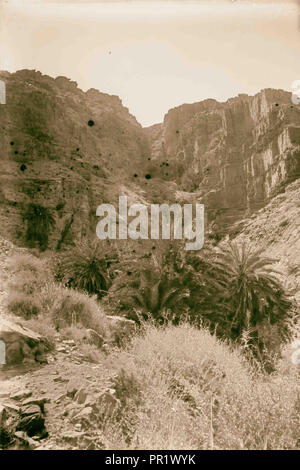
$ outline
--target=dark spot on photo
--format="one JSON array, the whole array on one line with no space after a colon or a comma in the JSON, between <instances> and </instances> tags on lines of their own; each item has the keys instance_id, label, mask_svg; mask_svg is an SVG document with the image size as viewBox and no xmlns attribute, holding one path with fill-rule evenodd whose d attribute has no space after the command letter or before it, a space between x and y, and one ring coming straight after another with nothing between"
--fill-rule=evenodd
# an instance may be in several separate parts
<instances>
[{"instance_id":1,"label":"dark spot on photo","mask_svg":"<svg viewBox=\"0 0 300 470\"><path fill-rule=\"evenodd\" d=\"M14 153L14 154L18 154L19 153L17 149Z\"/></svg>"},{"instance_id":2,"label":"dark spot on photo","mask_svg":"<svg viewBox=\"0 0 300 470\"><path fill-rule=\"evenodd\" d=\"M135 178L139 176L135 173L133 176L134 176Z\"/></svg>"},{"instance_id":3,"label":"dark spot on photo","mask_svg":"<svg viewBox=\"0 0 300 470\"><path fill-rule=\"evenodd\" d=\"M23 163L20 167L21 172L22 171L25 171L27 168L28 167L24 164Z\"/></svg>"},{"instance_id":4,"label":"dark spot on photo","mask_svg":"<svg viewBox=\"0 0 300 470\"><path fill-rule=\"evenodd\" d=\"M94 124L95 124L93 120L90 120L89 119L88 124L90 127L94 126Z\"/></svg>"},{"instance_id":5,"label":"dark spot on photo","mask_svg":"<svg viewBox=\"0 0 300 470\"><path fill-rule=\"evenodd\" d=\"M12 142L11 140L10 145L13 146L14 144L13 140Z\"/></svg>"},{"instance_id":6,"label":"dark spot on photo","mask_svg":"<svg viewBox=\"0 0 300 470\"><path fill-rule=\"evenodd\" d=\"M151 179L151 175L150 174L146 174L145 177L147 179Z\"/></svg>"}]
</instances>

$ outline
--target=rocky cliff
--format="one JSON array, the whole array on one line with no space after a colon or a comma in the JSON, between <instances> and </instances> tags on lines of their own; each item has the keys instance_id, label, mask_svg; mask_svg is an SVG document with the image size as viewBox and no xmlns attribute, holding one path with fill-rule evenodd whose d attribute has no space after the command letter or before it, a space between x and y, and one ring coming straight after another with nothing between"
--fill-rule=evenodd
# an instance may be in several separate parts
<instances>
[{"instance_id":1,"label":"rocky cliff","mask_svg":"<svg viewBox=\"0 0 300 470\"><path fill-rule=\"evenodd\" d=\"M23 216L29 203L44 207L49 210L55 222L50 235L49 246L53 247L95 230L96 222L95 212L98 205L104 202L114 202L120 193L135 192L134 174L148 154L148 145L143 130L118 97L105 94L93 89L84 92L78 88L76 83L62 77L52 78L35 71L22 70L12 74L5 72L0 73L0 79L6 83L7 103L0 105L0 206L1 234L19 244L24 245L25 230Z\"/></svg>"},{"instance_id":2,"label":"rocky cliff","mask_svg":"<svg viewBox=\"0 0 300 470\"><path fill-rule=\"evenodd\" d=\"M186 104L170 110L166 115L163 124L152 126L146 130L152 142L152 158L164 179L176 181L182 190L194 193L198 199L206 204L211 220L230 223L262 207L274 196L285 189L286 185L298 178L300 174L300 108L292 103L290 93L279 90L266 89L254 96L240 95L223 103L210 99L194 104Z\"/></svg>"},{"instance_id":3,"label":"rocky cliff","mask_svg":"<svg viewBox=\"0 0 300 470\"><path fill-rule=\"evenodd\" d=\"M103 202L116 203L120 194L126 194L132 202L146 202L151 203L197 201L205 204L207 217L212 231L226 233L233 223L247 217L264 206L300 175L300 107L293 104L290 93L279 90L264 90L254 96L240 95L223 103L211 99L193 104L186 104L170 110L166 115L163 123L143 129L118 97L105 94L93 89L84 92L78 88L76 83L64 77L51 78L35 71L22 70L12 74L1 72L0 77L6 84L7 103L0 105L0 155L1 163L0 186L0 233L20 245L24 245L27 231L24 215L30 203L47 209L54 221L51 226L49 244L51 249L96 231L96 207Z\"/></svg>"}]
</instances>

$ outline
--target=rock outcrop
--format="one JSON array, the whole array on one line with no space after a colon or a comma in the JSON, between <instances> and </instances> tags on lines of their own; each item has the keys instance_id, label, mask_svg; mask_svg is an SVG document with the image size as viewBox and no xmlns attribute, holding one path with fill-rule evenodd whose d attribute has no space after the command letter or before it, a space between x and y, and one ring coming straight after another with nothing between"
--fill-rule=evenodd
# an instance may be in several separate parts
<instances>
[{"instance_id":1,"label":"rock outcrop","mask_svg":"<svg viewBox=\"0 0 300 470\"><path fill-rule=\"evenodd\" d=\"M26 239L27 222L23 218L29 203L47 209L54 219L49 231L49 248L55 248L94 231L97 223L96 208L99 204L107 202L114 203L122 190L120 186L132 186L135 192L135 181L134 174L148 154L148 144L142 128L128 111L117 96L111 96L92 89L84 92L78 88L76 83L64 77L52 78L35 71L22 70L12 74L1 71L0 79L6 83L7 103L0 105L0 212L1 226L0 233L18 245L24 246Z\"/></svg>"},{"instance_id":2,"label":"rock outcrop","mask_svg":"<svg viewBox=\"0 0 300 470\"><path fill-rule=\"evenodd\" d=\"M34 361L40 362L39 359L48 348L47 341L40 335L17 323L11 321L0 316L0 339L2 347L1 350L5 360L1 362L8 365L21 363L25 359L35 362Z\"/></svg>"},{"instance_id":3,"label":"rock outcrop","mask_svg":"<svg viewBox=\"0 0 300 470\"><path fill-rule=\"evenodd\" d=\"M163 124L150 127L147 132L152 141L152 157L157 164L164 179L176 181L184 191L194 192L198 199L205 203L209 212L210 219L230 223L262 207L272 198L300 176L300 107L293 104L290 93L280 90L266 89L254 96L240 95L223 103L210 99L199 103L182 105L169 111L165 116Z\"/></svg>"},{"instance_id":4,"label":"rock outcrop","mask_svg":"<svg viewBox=\"0 0 300 470\"><path fill-rule=\"evenodd\" d=\"M210 99L195 104L186 104L170 110L162 123L143 129L116 96L110 96L93 89L83 93L74 82L62 77L52 78L35 71L22 70L12 74L1 72L0 77L6 84L7 103L0 106L0 157L1 161L0 202L1 233L19 245L28 245L28 218L25 211L32 205L31 211L49 217L46 222L48 239L44 244L54 249L73 242L95 231L97 222L96 209L99 204L107 202L116 204L120 194L126 194L131 202L149 203L197 201L205 204L208 222L213 222L219 227L228 226L250 215L264 206L300 175L300 106L292 103L291 93L280 90L265 89L254 96L240 95L223 103Z\"/></svg>"}]
</instances>

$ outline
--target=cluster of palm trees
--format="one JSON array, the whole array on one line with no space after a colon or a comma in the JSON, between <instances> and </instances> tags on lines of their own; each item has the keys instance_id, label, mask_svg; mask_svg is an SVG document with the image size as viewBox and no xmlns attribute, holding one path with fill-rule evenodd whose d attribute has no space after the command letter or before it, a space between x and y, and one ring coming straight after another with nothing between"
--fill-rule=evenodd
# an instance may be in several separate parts
<instances>
[{"instance_id":1,"label":"cluster of palm trees","mask_svg":"<svg viewBox=\"0 0 300 470\"><path fill-rule=\"evenodd\" d=\"M104 250L100 242L86 244L73 248L64 254L60 266L61 279L69 286L97 294L99 298L105 296L105 302L126 316L139 322L141 318L151 318L160 323L170 321L177 323L187 319L196 325L205 324L212 328L218 335L240 341L248 330L252 332L252 341L259 341L259 328L261 324L279 325L284 332L284 326L291 303L280 283L277 273L274 269L274 260L263 256L263 250L254 250L245 243L230 242L216 248L207 248L197 252L185 251L181 243L169 242L163 243L157 242L156 246L137 255L134 250L119 250L114 246L107 244Z\"/></svg>"}]
</instances>

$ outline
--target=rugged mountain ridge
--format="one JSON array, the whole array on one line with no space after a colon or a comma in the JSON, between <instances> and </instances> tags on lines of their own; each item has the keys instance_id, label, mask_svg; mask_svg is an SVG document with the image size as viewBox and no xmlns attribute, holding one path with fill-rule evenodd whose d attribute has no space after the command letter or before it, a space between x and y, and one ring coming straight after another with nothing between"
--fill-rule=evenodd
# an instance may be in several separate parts
<instances>
[{"instance_id":1,"label":"rugged mountain ridge","mask_svg":"<svg viewBox=\"0 0 300 470\"><path fill-rule=\"evenodd\" d=\"M0 71L0 79L6 83L7 104L0 106L0 156L1 160L0 199L1 234L24 247L26 227L23 218L25 208L31 203L43 206L50 210L55 220L49 239L49 247L54 248L73 241L95 230L97 220L95 215L97 206L103 202L117 203L119 194L126 194L131 202L157 203L197 201L205 204L207 221L212 235L222 236L232 229L236 230L235 224L261 209L300 175L300 108L292 103L290 93L280 90L264 90L254 96L240 95L223 103L211 99L192 104L186 104L170 110L162 123L143 129L117 96L111 96L92 89L84 92L78 88L76 83L64 77L51 78L36 71L21 70L13 74Z\"/></svg>"},{"instance_id":2,"label":"rugged mountain ridge","mask_svg":"<svg viewBox=\"0 0 300 470\"><path fill-rule=\"evenodd\" d=\"M96 222L96 207L103 202L114 203L119 193L132 194L132 199L139 200L139 194L135 194L134 173L148 153L149 147L142 128L124 106L118 97L101 93L93 89L84 92L78 88L76 83L64 77L52 78L35 71L22 70L12 74L1 71L0 78L6 83L7 103L0 106L0 154L1 164L0 187L0 203L1 233L16 243L24 245L25 229L22 217L27 204L32 203L46 207L53 213L56 223L51 233L49 247L54 247L59 243L85 235L90 230L95 230Z\"/></svg>"},{"instance_id":3,"label":"rugged mountain ridge","mask_svg":"<svg viewBox=\"0 0 300 470\"><path fill-rule=\"evenodd\" d=\"M192 104L185 104L170 110L165 116L163 123L146 129L151 141L153 159L165 169L167 163L168 167L164 173L165 179L176 181L183 190L193 193L206 204L211 220L217 219L222 223L230 223L252 213L262 207L272 198L300 176L300 108L292 103L291 93L280 90L265 89L254 96L240 95L223 103L211 99Z\"/></svg>"}]
</instances>

